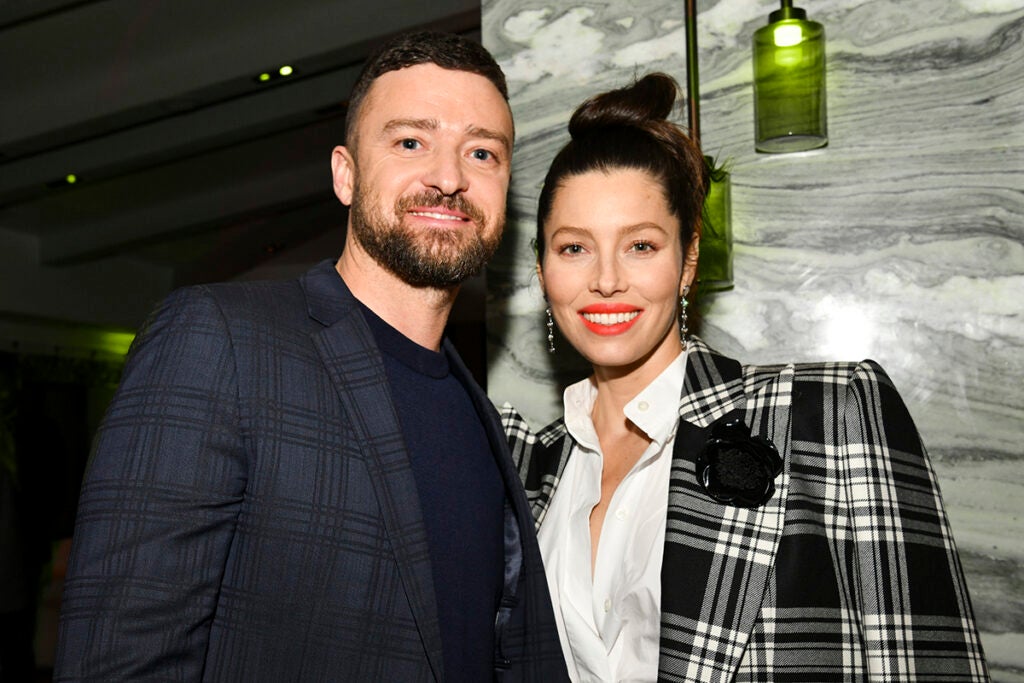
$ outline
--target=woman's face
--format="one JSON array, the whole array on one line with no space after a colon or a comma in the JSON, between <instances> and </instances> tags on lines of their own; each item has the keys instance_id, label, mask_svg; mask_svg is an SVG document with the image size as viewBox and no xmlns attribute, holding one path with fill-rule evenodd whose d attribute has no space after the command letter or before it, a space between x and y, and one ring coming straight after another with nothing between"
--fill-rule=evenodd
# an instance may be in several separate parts
<instances>
[{"instance_id":1,"label":"woman's face","mask_svg":"<svg viewBox=\"0 0 1024 683\"><path fill-rule=\"evenodd\" d=\"M545 249L537 270L558 327L571 344L595 366L595 371L615 370L617 374L639 370L651 380L679 354L678 304L683 287L691 282L696 272L697 241L693 241L685 259L678 219L670 213L660 182L646 172L634 169L615 169L608 173L597 171L568 177L556 191L548 221L544 226Z\"/></svg>"}]
</instances>

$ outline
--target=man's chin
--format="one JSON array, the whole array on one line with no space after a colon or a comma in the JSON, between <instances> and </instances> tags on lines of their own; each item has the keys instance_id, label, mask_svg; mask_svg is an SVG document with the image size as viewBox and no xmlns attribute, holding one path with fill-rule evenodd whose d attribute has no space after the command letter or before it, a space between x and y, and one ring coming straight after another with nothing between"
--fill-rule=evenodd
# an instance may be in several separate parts
<instances>
[{"instance_id":1,"label":"man's chin","mask_svg":"<svg viewBox=\"0 0 1024 683\"><path fill-rule=\"evenodd\" d=\"M392 259L384 265L395 275L411 286L438 289L450 289L458 286L482 270L481 254L476 253L470 258L466 258L467 252L471 247L462 246L448 247L441 249L435 245L429 250L418 250L404 258Z\"/></svg>"},{"instance_id":2,"label":"man's chin","mask_svg":"<svg viewBox=\"0 0 1024 683\"><path fill-rule=\"evenodd\" d=\"M469 278L460 276L446 277L433 274L413 273L407 272L393 271L393 273L408 285L415 288L424 289L444 290L449 291L457 288Z\"/></svg>"}]
</instances>

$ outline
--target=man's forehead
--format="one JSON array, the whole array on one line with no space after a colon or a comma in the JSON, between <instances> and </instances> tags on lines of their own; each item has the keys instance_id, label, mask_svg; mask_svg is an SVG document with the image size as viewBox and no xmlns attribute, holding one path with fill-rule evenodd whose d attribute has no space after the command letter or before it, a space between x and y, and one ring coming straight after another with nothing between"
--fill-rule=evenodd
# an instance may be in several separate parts
<instances>
[{"instance_id":1,"label":"man's forehead","mask_svg":"<svg viewBox=\"0 0 1024 683\"><path fill-rule=\"evenodd\" d=\"M504 99L504 97L493 82L484 75L468 70L442 67L432 62L425 62L387 71L376 77L369 86L368 93L381 83L392 81L416 79L428 82L442 82L448 80L478 80L481 84L485 83L492 88L498 97Z\"/></svg>"},{"instance_id":2,"label":"man's forehead","mask_svg":"<svg viewBox=\"0 0 1024 683\"><path fill-rule=\"evenodd\" d=\"M431 98L444 94L460 99L466 107L486 101L503 103L502 109L511 115L510 106L496 86L485 76L469 71L446 69L431 63L413 65L381 74L372 83L367 91L364 103L372 106L391 105L397 107L407 103L410 107L414 107ZM397 94L402 97L393 99Z\"/></svg>"}]
</instances>

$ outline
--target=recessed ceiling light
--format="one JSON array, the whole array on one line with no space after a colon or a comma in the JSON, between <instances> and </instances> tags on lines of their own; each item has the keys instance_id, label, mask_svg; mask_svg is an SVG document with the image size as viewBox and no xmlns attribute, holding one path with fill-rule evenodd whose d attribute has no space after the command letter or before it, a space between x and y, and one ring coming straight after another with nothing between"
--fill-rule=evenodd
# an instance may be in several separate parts
<instances>
[{"instance_id":1,"label":"recessed ceiling light","mask_svg":"<svg viewBox=\"0 0 1024 683\"><path fill-rule=\"evenodd\" d=\"M289 77L295 75L296 71L294 67L290 65L283 65L274 70L263 72L254 77L255 81L261 84L266 84L279 79Z\"/></svg>"},{"instance_id":2,"label":"recessed ceiling light","mask_svg":"<svg viewBox=\"0 0 1024 683\"><path fill-rule=\"evenodd\" d=\"M70 173L46 183L47 187L54 189L64 188L79 182L79 178L76 174Z\"/></svg>"}]
</instances>

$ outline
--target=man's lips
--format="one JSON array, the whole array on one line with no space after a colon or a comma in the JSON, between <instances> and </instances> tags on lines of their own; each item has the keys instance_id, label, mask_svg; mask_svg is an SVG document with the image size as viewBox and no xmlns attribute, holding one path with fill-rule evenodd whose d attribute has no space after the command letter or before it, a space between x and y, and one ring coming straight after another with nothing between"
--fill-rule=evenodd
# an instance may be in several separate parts
<instances>
[{"instance_id":1,"label":"man's lips","mask_svg":"<svg viewBox=\"0 0 1024 683\"><path fill-rule=\"evenodd\" d=\"M406 210L406 214L418 218L455 223L469 222L471 219L468 215L460 211L442 208L443 207L416 207Z\"/></svg>"},{"instance_id":2,"label":"man's lips","mask_svg":"<svg viewBox=\"0 0 1024 683\"><path fill-rule=\"evenodd\" d=\"M442 228L455 228L470 224L481 227L486 224L485 214L461 193L447 196L435 191L424 191L400 198L396 203L396 215L427 227Z\"/></svg>"},{"instance_id":3,"label":"man's lips","mask_svg":"<svg viewBox=\"0 0 1024 683\"><path fill-rule=\"evenodd\" d=\"M585 326L594 333L601 335L611 336L623 333L632 327L644 310L628 304L605 303L603 304L593 304L583 308L578 313Z\"/></svg>"}]
</instances>

